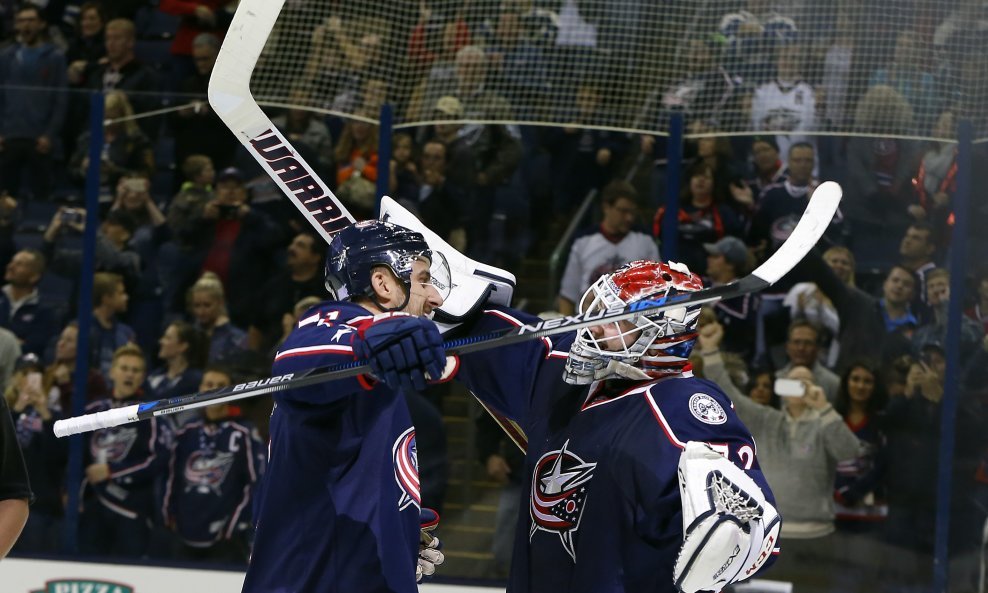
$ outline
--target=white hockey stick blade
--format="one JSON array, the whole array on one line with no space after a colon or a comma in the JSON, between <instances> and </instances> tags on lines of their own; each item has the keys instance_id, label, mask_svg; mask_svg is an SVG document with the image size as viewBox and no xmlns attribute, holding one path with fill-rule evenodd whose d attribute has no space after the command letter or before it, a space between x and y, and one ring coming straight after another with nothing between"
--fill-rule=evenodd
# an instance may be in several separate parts
<instances>
[{"instance_id":1,"label":"white hockey stick blade","mask_svg":"<svg viewBox=\"0 0 988 593\"><path fill-rule=\"evenodd\" d=\"M769 259L753 271L752 275L757 276L771 285L775 283L791 270L816 244L830 225L842 198L842 189L836 182L828 181L818 186L812 195L807 207L790 236Z\"/></svg>"},{"instance_id":2,"label":"white hockey stick blade","mask_svg":"<svg viewBox=\"0 0 988 593\"><path fill-rule=\"evenodd\" d=\"M252 72L286 0L241 0L220 50L209 82L208 93L210 106L323 238L329 242L334 234L354 222L354 218L267 117L254 100L249 87Z\"/></svg>"}]
</instances>

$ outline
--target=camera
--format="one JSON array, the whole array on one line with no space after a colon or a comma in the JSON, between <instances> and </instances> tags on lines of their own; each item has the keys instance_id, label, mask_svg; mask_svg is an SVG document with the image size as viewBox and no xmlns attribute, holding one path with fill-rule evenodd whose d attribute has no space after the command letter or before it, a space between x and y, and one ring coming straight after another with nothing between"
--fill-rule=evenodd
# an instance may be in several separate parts
<instances>
[{"instance_id":1,"label":"camera","mask_svg":"<svg viewBox=\"0 0 988 593\"><path fill-rule=\"evenodd\" d=\"M774 390L777 395L781 397L804 397L806 390L805 384L800 380L784 378L777 378L774 383Z\"/></svg>"},{"instance_id":2,"label":"camera","mask_svg":"<svg viewBox=\"0 0 988 593\"><path fill-rule=\"evenodd\" d=\"M85 211L75 208L64 208L60 215L60 220L62 224L79 224L83 223Z\"/></svg>"}]
</instances>

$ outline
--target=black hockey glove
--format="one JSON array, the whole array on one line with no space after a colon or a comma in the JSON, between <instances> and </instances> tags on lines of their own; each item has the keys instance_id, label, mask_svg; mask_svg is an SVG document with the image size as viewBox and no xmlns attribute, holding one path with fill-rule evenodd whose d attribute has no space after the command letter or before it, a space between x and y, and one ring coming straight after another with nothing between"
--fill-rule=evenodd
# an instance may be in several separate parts
<instances>
[{"instance_id":1,"label":"black hockey glove","mask_svg":"<svg viewBox=\"0 0 988 593\"><path fill-rule=\"evenodd\" d=\"M440 331L431 320L407 315L396 315L379 320L360 330L352 345L357 357L367 361L376 377L395 390L423 391L427 382L426 372L430 377L441 378L446 362Z\"/></svg>"}]
</instances>

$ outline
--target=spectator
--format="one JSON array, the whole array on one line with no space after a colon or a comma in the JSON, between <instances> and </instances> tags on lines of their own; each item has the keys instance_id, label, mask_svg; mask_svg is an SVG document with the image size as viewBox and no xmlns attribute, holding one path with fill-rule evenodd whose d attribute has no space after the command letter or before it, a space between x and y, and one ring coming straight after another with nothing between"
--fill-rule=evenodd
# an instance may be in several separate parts
<instances>
[{"instance_id":1,"label":"spectator","mask_svg":"<svg viewBox=\"0 0 988 593\"><path fill-rule=\"evenodd\" d=\"M910 219L909 208L914 199L911 181L920 157L918 144L914 141L876 136L882 134L907 133L914 128L912 110L901 95L889 86L874 86L860 99L855 111L855 131L870 137L852 137L847 146L848 208L857 217L883 225L903 225Z\"/></svg>"},{"instance_id":2,"label":"spectator","mask_svg":"<svg viewBox=\"0 0 988 593\"><path fill-rule=\"evenodd\" d=\"M491 38L485 44L485 51L490 72L488 77L492 88L501 95L520 113L526 113L537 119L550 115L548 65L542 44L527 35L523 23L523 3L504 2L500 6Z\"/></svg>"},{"instance_id":3,"label":"spectator","mask_svg":"<svg viewBox=\"0 0 988 593\"><path fill-rule=\"evenodd\" d=\"M146 397L151 400L166 399L190 394L196 392L202 379L202 370L205 365L207 350L205 338L199 330L190 324L182 321L174 321L168 325L159 340L158 358L164 363L148 375L146 382ZM199 417L199 409L168 415L166 419L172 428L179 427Z\"/></svg>"},{"instance_id":4,"label":"spectator","mask_svg":"<svg viewBox=\"0 0 988 593\"><path fill-rule=\"evenodd\" d=\"M923 57L924 49L928 52L930 48L922 48L920 35L915 30L907 29L900 32L896 38L892 65L887 69L878 69L872 74L870 85L887 85L897 91L907 102L918 117L921 129L928 129L937 112L939 95L934 78L930 73L921 70L920 66L926 62ZM912 129L887 128L902 133L911 133Z\"/></svg>"},{"instance_id":5,"label":"spectator","mask_svg":"<svg viewBox=\"0 0 988 593\"><path fill-rule=\"evenodd\" d=\"M179 191L169 203L167 211L167 223L172 235L181 246L190 249L195 245L196 239L194 235L196 228L195 222L201 217L203 206L214 198L214 185L216 174L212 160L206 155L194 154L189 156L182 162L181 169L184 180Z\"/></svg>"},{"instance_id":6,"label":"spectator","mask_svg":"<svg viewBox=\"0 0 988 593\"><path fill-rule=\"evenodd\" d=\"M838 463L834 497L836 504L837 531L840 544L838 548L842 553L840 572L848 587L873 590L879 589L873 562L875 537L879 532L887 514L884 484L885 435L882 424L887 397L877 369L867 362L859 361L851 364L841 377L841 384L834 407L861 443L861 451L857 458Z\"/></svg>"},{"instance_id":7,"label":"spectator","mask_svg":"<svg viewBox=\"0 0 988 593\"><path fill-rule=\"evenodd\" d=\"M805 210L810 198L818 183L813 176L813 170L815 159L815 150L810 143L796 143L789 148L789 177L785 181L766 187L762 193L752 220L749 241L763 257L767 257L786 240ZM835 238L836 230L843 218L839 210L828 233L832 242Z\"/></svg>"},{"instance_id":8,"label":"spectator","mask_svg":"<svg viewBox=\"0 0 988 593\"><path fill-rule=\"evenodd\" d=\"M624 264L641 259L657 260L659 256L655 243L647 234L633 229L639 211L637 193L629 183L621 181L613 181L605 188L601 199L603 218L599 227L594 231L576 239L570 250L557 301L558 310L565 315L572 315L577 309L578 301L590 285L601 275L615 270Z\"/></svg>"},{"instance_id":9,"label":"spectator","mask_svg":"<svg viewBox=\"0 0 988 593\"><path fill-rule=\"evenodd\" d=\"M470 120L493 120L504 121L513 119L512 107L504 97L488 86L489 59L479 46L467 46L460 49L456 55L456 86L452 94L463 104L463 118Z\"/></svg>"},{"instance_id":10,"label":"spectator","mask_svg":"<svg viewBox=\"0 0 988 593\"><path fill-rule=\"evenodd\" d=\"M937 248L932 226L928 223L921 221L911 223L906 229L899 244L900 265L904 268L911 270L915 276L917 288L914 301L914 308L925 316L925 309L929 305L927 285L929 273L936 269L935 257Z\"/></svg>"},{"instance_id":11,"label":"spectator","mask_svg":"<svg viewBox=\"0 0 988 593\"><path fill-rule=\"evenodd\" d=\"M97 68L100 61L107 56L105 43L104 26L106 22L102 6L98 2L88 1L82 4L80 8L78 28L78 34L69 44L66 54L66 60L68 64L67 76L70 86L78 87L84 82L86 70Z\"/></svg>"},{"instance_id":12,"label":"spectator","mask_svg":"<svg viewBox=\"0 0 988 593\"><path fill-rule=\"evenodd\" d=\"M125 18L117 18L106 23L105 30L106 58L94 64L84 75L84 86L91 90L104 92L119 91L126 93L137 114L152 110L160 106L160 82L156 73L152 68L137 59L134 50L136 39L136 29L133 21ZM156 124L161 124L154 117L140 121L141 128L149 138L156 138ZM78 116L85 117L85 110L75 111ZM84 98L83 106L88 105Z\"/></svg>"},{"instance_id":13,"label":"spectator","mask_svg":"<svg viewBox=\"0 0 988 593\"><path fill-rule=\"evenodd\" d=\"M58 389L60 403L59 407L65 415L69 416L73 415L74 376L76 364L78 337L78 323L74 320L66 324L59 335L54 347L53 362L46 368L45 373L50 379L54 388ZM87 370L87 381L84 399L87 403L108 396L108 388L103 375L98 368L89 366Z\"/></svg>"},{"instance_id":14,"label":"spectator","mask_svg":"<svg viewBox=\"0 0 988 593\"><path fill-rule=\"evenodd\" d=\"M601 91L595 86L584 83L578 87L575 99L575 108L561 115L569 125L562 128L556 127L547 129L542 133L543 145L550 153L550 168L553 180L554 212L566 215L572 213L585 198L589 191L595 189L600 190L614 175L628 147L627 141L623 135L609 130L581 127L601 124Z\"/></svg>"},{"instance_id":15,"label":"spectator","mask_svg":"<svg viewBox=\"0 0 988 593\"><path fill-rule=\"evenodd\" d=\"M796 320L790 326L785 347L788 363L776 372L776 377L787 377L794 367L804 367L811 370L813 383L821 387L828 402L836 402L840 381L839 376L820 364L819 351L820 333L816 326L805 320Z\"/></svg>"},{"instance_id":16,"label":"spectator","mask_svg":"<svg viewBox=\"0 0 988 593\"><path fill-rule=\"evenodd\" d=\"M738 185L742 183L743 174L735 169L731 145L727 137L716 135L721 131L714 126L703 122L692 122L688 127L689 133L699 135L686 143L686 152L690 156L689 167L702 161L710 165L713 171L714 183L713 193L716 201L720 203L729 203L740 211L747 213L754 208L754 202Z\"/></svg>"},{"instance_id":17,"label":"spectator","mask_svg":"<svg viewBox=\"0 0 988 593\"><path fill-rule=\"evenodd\" d=\"M296 88L291 91L289 98L290 105L297 106L288 109L283 113L272 118L272 122L293 145L299 150L317 157L309 161L309 164L321 171L329 171L333 164L333 142L328 127L312 110L303 107L312 103L310 96L304 89Z\"/></svg>"},{"instance_id":18,"label":"spectator","mask_svg":"<svg viewBox=\"0 0 988 593\"><path fill-rule=\"evenodd\" d=\"M887 332L891 333L903 327L914 329L920 323L913 313L911 303L916 290L916 279L911 270L898 265L891 268L883 283L882 291L884 295L880 301L880 307Z\"/></svg>"},{"instance_id":19,"label":"spectator","mask_svg":"<svg viewBox=\"0 0 988 593\"><path fill-rule=\"evenodd\" d=\"M816 131L816 102L814 89L801 78L800 65L802 57L799 46L792 44L781 47L777 51L777 75L775 79L760 86L754 92L751 108L751 129L756 131L777 132L776 141L785 159L789 157L791 147L797 144L809 143L812 148L815 144L811 138L803 133Z\"/></svg>"},{"instance_id":20,"label":"spectator","mask_svg":"<svg viewBox=\"0 0 988 593\"><path fill-rule=\"evenodd\" d=\"M168 457L166 434L158 417L139 422L95 431L86 435L84 451L86 465L85 472L83 506L79 525L80 549L84 554L136 558L143 556L148 548L150 528L155 506L154 482L165 470ZM135 345L125 345L113 352L109 375L112 385L111 398L93 402L87 406L86 413L94 413L137 403L142 397L141 386L145 377L146 363L142 352Z\"/></svg>"},{"instance_id":21,"label":"spectator","mask_svg":"<svg viewBox=\"0 0 988 593\"><path fill-rule=\"evenodd\" d=\"M812 282L802 282L792 286L782 303L789 309L790 319L804 319L812 323L821 333L821 346L827 352L823 357L824 366L832 370L837 363L840 350L840 343L836 337L840 331L840 319L832 301ZM834 246L824 252L823 259L842 283L850 287L854 287L854 258L850 250L842 246Z\"/></svg>"},{"instance_id":22,"label":"spectator","mask_svg":"<svg viewBox=\"0 0 988 593\"><path fill-rule=\"evenodd\" d=\"M175 433L163 506L166 522L182 539L181 558L190 560L245 564L248 558L253 487L261 477L266 463L266 448L255 427L241 416L239 407L229 402L206 407L201 419L185 425ZM206 368L198 387L198 391L209 391L233 385L231 373L219 367Z\"/></svg>"},{"instance_id":23,"label":"spectator","mask_svg":"<svg viewBox=\"0 0 988 593\"><path fill-rule=\"evenodd\" d=\"M790 276L797 281L812 280L820 290L833 304L840 322L837 338L841 346L835 368L837 372L843 373L852 361L863 359L885 361L884 354L888 334L896 329L887 325L885 307L881 300L842 280L846 273L839 262L835 266L833 257L827 262L812 250L794 269ZM882 291L891 294L894 304L903 298L898 287L894 290L887 277ZM896 285L902 277L911 286L914 282L910 273L902 274L903 270L897 267L889 272L896 275ZM903 304L907 307L911 297L908 293ZM897 316L901 311L893 304L894 311ZM886 381L890 392L892 386Z\"/></svg>"},{"instance_id":24,"label":"spectator","mask_svg":"<svg viewBox=\"0 0 988 593\"><path fill-rule=\"evenodd\" d=\"M378 170L378 135L373 124L361 119L351 119L345 125L335 150L337 193L358 220L373 218L376 205L375 188ZM370 112L363 111L357 114L361 118L374 117Z\"/></svg>"},{"instance_id":25,"label":"spectator","mask_svg":"<svg viewBox=\"0 0 988 593\"><path fill-rule=\"evenodd\" d=\"M117 182L128 172L140 173L149 176L154 172L155 167L151 143L133 118L134 112L126 95L119 91L110 91L105 98L105 118L111 122L103 127L104 146L100 168L100 190L102 196L109 197L117 186ZM84 183L88 174L90 146L90 132L86 131L79 137L70 166L74 177L79 184Z\"/></svg>"},{"instance_id":26,"label":"spectator","mask_svg":"<svg viewBox=\"0 0 988 593\"><path fill-rule=\"evenodd\" d=\"M129 297L121 275L105 272L96 272L93 281L93 316L90 341L91 359L103 375L112 380L111 369L117 351L128 345L133 345L136 337L132 329L117 318L127 310ZM141 379L143 381L145 371L141 370Z\"/></svg>"},{"instance_id":27,"label":"spectator","mask_svg":"<svg viewBox=\"0 0 988 593\"><path fill-rule=\"evenodd\" d=\"M988 273L982 273L978 278L976 285L976 298L973 306L965 311L965 314L971 319L979 323L982 327L983 333L988 333Z\"/></svg>"},{"instance_id":28,"label":"spectator","mask_svg":"<svg viewBox=\"0 0 988 593\"><path fill-rule=\"evenodd\" d=\"M466 23L459 17L446 19L441 14L434 18L430 15L413 30L410 40L410 56L414 61L418 55L422 55L422 61L428 64L428 70L422 82L413 90L406 116L406 121L421 121L428 118L430 108L440 98L455 86L456 67L455 60L457 53L470 42L470 31ZM420 48L425 49L424 53L417 53ZM423 48L423 42L429 43Z\"/></svg>"},{"instance_id":29,"label":"spectator","mask_svg":"<svg viewBox=\"0 0 988 593\"><path fill-rule=\"evenodd\" d=\"M759 367L761 368L752 369L747 386L747 395L755 403L777 409L781 409L781 399L775 392L774 388L775 372L769 367Z\"/></svg>"},{"instance_id":30,"label":"spectator","mask_svg":"<svg viewBox=\"0 0 988 593\"><path fill-rule=\"evenodd\" d=\"M191 250L183 252L175 273L176 291L184 291L202 272L211 271L220 279L229 295L230 314L237 325L248 324L253 307L253 293L267 278L271 256L276 246L281 244L283 236L276 224L263 212L248 204L248 194L241 171L235 168L227 168L218 175L214 199L203 206L200 216L190 222L186 237L196 242Z\"/></svg>"},{"instance_id":31,"label":"spectator","mask_svg":"<svg viewBox=\"0 0 988 593\"><path fill-rule=\"evenodd\" d=\"M395 199L406 204L411 204L419 192L419 172L416 146L412 136L404 132L399 132L392 137L393 147L393 157L390 166L389 190ZM445 158L445 147L443 147L443 158Z\"/></svg>"},{"instance_id":32,"label":"spectator","mask_svg":"<svg viewBox=\"0 0 988 593\"><path fill-rule=\"evenodd\" d=\"M470 240L469 248L472 255L491 262L498 253L487 259L488 251L494 250L493 244L498 238L497 228L492 230L492 220L504 222L507 218L499 201L498 190L506 186L514 175L522 156L521 144L504 125L467 125L443 122L435 125L435 138L446 144L448 157L448 181L467 192L467 201L463 210L469 217L466 230ZM444 96L435 104L435 116L437 120L449 120L498 118L494 112L471 115L466 111L460 100L452 96Z\"/></svg>"},{"instance_id":33,"label":"spectator","mask_svg":"<svg viewBox=\"0 0 988 593\"><path fill-rule=\"evenodd\" d=\"M281 322L284 315L292 312L295 303L307 296L316 296L323 300L328 297L325 287L324 268L326 253L326 243L318 236L310 232L304 232L296 235L286 250L285 265L261 287L258 293L248 332L248 343L251 350L266 353L275 346L281 334Z\"/></svg>"},{"instance_id":34,"label":"spectator","mask_svg":"<svg viewBox=\"0 0 988 593\"><path fill-rule=\"evenodd\" d=\"M706 256L705 243L713 243L727 236L742 236L744 228L741 218L733 208L725 203L718 201L714 192L715 184L715 169L708 163L700 159L690 167L685 177L686 181L681 191L677 221L679 231L678 252L675 258L688 266L696 274L706 274ZM666 214L666 206L660 206L653 219L653 235L661 244L663 219Z\"/></svg>"},{"instance_id":35,"label":"spectator","mask_svg":"<svg viewBox=\"0 0 988 593\"><path fill-rule=\"evenodd\" d=\"M724 58L729 72L749 83L760 84L772 78L776 75L782 76L781 67L778 73L773 66L773 55L789 47L796 40L798 32L797 23L787 15L783 15L773 11L771 3L751 0L747 4L746 8L723 16L718 26L718 33L725 39L727 47Z\"/></svg>"},{"instance_id":36,"label":"spectator","mask_svg":"<svg viewBox=\"0 0 988 593\"><path fill-rule=\"evenodd\" d=\"M45 270L46 263L45 258L38 250L25 249L16 253L6 268L4 280L6 282L0 290L0 325L10 330L18 339L24 352L39 355L43 354L49 340L56 334L57 327L54 313L41 302L38 287Z\"/></svg>"},{"instance_id":37,"label":"spectator","mask_svg":"<svg viewBox=\"0 0 988 593\"><path fill-rule=\"evenodd\" d=\"M457 187L447 179L448 164L448 150L445 144L437 140L430 140L423 145L420 159L421 163L416 200L412 205L422 221L427 227L448 241L453 247L462 252L467 250L468 238L466 230L468 215L465 211L467 205L465 193L462 188Z\"/></svg>"},{"instance_id":38,"label":"spectator","mask_svg":"<svg viewBox=\"0 0 988 593\"><path fill-rule=\"evenodd\" d=\"M4 558L17 540L29 516L29 505L34 497L30 487L27 471L16 435L16 431L5 398L0 398L0 461L0 524L0 559Z\"/></svg>"},{"instance_id":39,"label":"spectator","mask_svg":"<svg viewBox=\"0 0 988 593\"><path fill-rule=\"evenodd\" d=\"M43 376L39 358L32 353L18 358L11 385L5 390L5 398L13 416L17 437L31 480L31 485L35 496L30 515L19 540L14 548L14 552L32 554L54 554L59 552L61 518L63 514L64 472L67 461L67 443L55 437L53 430L53 423L61 418L58 406L58 392L51 384L51 379Z\"/></svg>"},{"instance_id":40,"label":"spectator","mask_svg":"<svg viewBox=\"0 0 988 593\"><path fill-rule=\"evenodd\" d=\"M0 191L21 196L22 173L28 170L30 178L30 195L37 200L48 199L54 175L53 160L59 153L59 141L66 115L67 97L67 79L65 59L63 53L43 38L46 24L38 7L27 2L16 11L15 25L18 40L0 52L0 160Z\"/></svg>"},{"instance_id":41,"label":"spectator","mask_svg":"<svg viewBox=\"0 0 988 593\"><path fill-rule=\"evenodd\" d=\"M912 340L914 352L920 353L926 345L936 345L941 347L947 343L947 335L948 313L950 297L950 273L948 269L942 268L934 268L927 276L926 281L927 302L932 313L930 321L918 327L912 336ZM960 362L962 366L966 363L979 347L984 336L981 326L975 321L962 315L960 326Z\"/></svg>"},{"instance_id":42,"label":"spectator","mask_svg":"<svg viewBox=\"0 0 988 593\"><path fill-rule=\"evenodd\" d=\"M207 155L218 170L233 165L235 151L239 144L236 138L217 115L213 111L208 102L197 98L185 107L177 112L171 120L175 137L175 163L184 163L187 157L194 155ZM196 69L179 82L178 89L183 95L206 98L208 84L220 46L219 40L211 34L202 34L193 40L191 51ZM178 0L169 0L177 4Z\"/></svg>"},{"instance_id":43,"label":"spectator","mask_svg":"<svg viewBox=\"0 0 988 593\"><path fill-rule=\"evenodd\" d=\"M684 77L668 87L658 88L650 93L638 117L636 128L644 129L663 129L671 113L682 112L688 121L710 122L727 131L737 131L740 127L742 79L729 73L719 61L724 45L724 37L716 34L693 37L688 41L684 50L686 65Z\"/></svg>"},{"instance_id":44,"label":"spectator","mask_svg":"<svg viewBox=\"0 0 988 593\"><path fill-rule=\"evenodd\" d=\"M756 333L757 312L759 307L758 294L750 293L719 301L712 306L717 320L724 328L723 350L740 355L744 360L749 360L754 353L751 337ZM710 286L720 286L730 283L747 274L751 267L750 262L751 257L744 243L736 237L728 236L722 238L715 243L707 243L703 245L707 253L707 278Z\"/></svg>"},{"instance_id":45,"label":"spectator","mask_svg":"<svg viewBox=\"0 0 988 593\"><path fill-rule=\"evenodd\" d=\"M752 141L751 150L752 176L745 182L751 191L752 201L757 207L757 201L761 194L767 187L784 182L788 179L788 171L780 157L779 146L774 136L758 136Z\"/></svg>"},{"instance_id":46,"label":"spectator","mask_svg":"<svg viewBox=\"0 0 988 593\"><path fill-rule=\"evenodd\" d=\"M912 181L916 202L908 207L909 215L916 220L925 220L932 223L938 244L945 247L953 221L951 204L956 191L957 161L957 145L951 142L935 142L930 144L919 163L918 169ZM955 112L948 110L940 114L931 133L936 138L953 138L957 130Z\"/></svg>"},{"instance_id":47,"label":"spectator","mask_svg":"<svg viewBox=\"0 0 988 593\"><path fill-rule=\"evenodd\" d=\"M196 45L207 36L215 38L217 48L233 17L226 9L228 3L224 0L161 0L157 8L163 13L182 17L171 47L174 69L181 74L193 72L193 62L195 69L199 69L199 61L195 49Z\"/></svg>"},{"instance_id":48,"label":"spectator","mask_svg":"<svg viewBox=\"0 0 988 593\"><path fill-rule=\"evenodd\" d=\"M758 404L741 394L731 381L718 350L723 334L723 328L715 322L700 328L699 340L704 371L708 379L716 383L729 395L739 417L750 430L758 446L759 464L778 495L779 510L786 518L781 536L786 539L788 555L780 557L772 569L774 578L793 582L794 586L807 591L827 591L835 578L830 564L838 557L834 523L833 490L838 462L855 458L860 452L859 442L827 400L822 389L813 382L813 374L807 367L794 366L786 378L800 382L805 395L799 397L784 397L782 411Z\"/></svg>"},{"instance_id":49,"label":"spectator","mask_svg":"<svg viewBox=\"0 0 988 593\"><path fill-rule=\"evenodd\" d=\"M248 343L246 332L232 324L228 315L223 286L216 274L207 271L193 286L190 292L192 314L197 328L206 334L209 344L207 360L209 364L232 364L246 352Z\"/></svg>"},{"instance_id":50,"label":"spectator","mask_svg":"<svg viewBox=\"0 0 988 593\"><path fill-rule=\"evenodd\" d=\"M141 265L140 256L130 248L129 242L136 229L136 224L132 216L126 212L118 209L109 212L99 227L96 240L95 255L95 270L103 272L110 272L120 275L130 292L135 290L140 276ZM57 210L43 236L42 253L48 260L50 271L77 282L82 265L83 254L81 249L64 246L65 230L82 234L85 224L86 210L62 207Z\"/></svg>"}]
</instances>

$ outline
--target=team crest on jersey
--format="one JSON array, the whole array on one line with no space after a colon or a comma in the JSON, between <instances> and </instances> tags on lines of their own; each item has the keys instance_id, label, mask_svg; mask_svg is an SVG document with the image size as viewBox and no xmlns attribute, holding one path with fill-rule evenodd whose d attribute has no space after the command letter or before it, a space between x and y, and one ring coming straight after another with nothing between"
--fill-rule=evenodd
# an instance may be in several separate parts
<instances>
[{"instance_id":1,"label":"team crest on jersey","mask_svg":"<svg viewBox=\"0 0 988 593\"><path fill-rule=\"evenodd\" d=\"M197 450L189 457L184 468L184 475L186 482L186 491L195 490L202 494L212 493L216 495L221 495L221 487L234 462L234 454L227 452L219 452L204 450Z\"/></svg>"},{"instance_id":2,"label":"team crest on jersey","mask_svg":"<svg viewBox=\"0 0 988 593\"><path fill-rule=\"evenodd\" d=\"M724 424L727 420L727 414L721 405L712 396L702 393L694 393L690 398L689 403L689 407L691 414L702 422L713 425L717 425Z\"/></svg>"},{"instance_id":3,"label":"team crest on jersey","mask_svg":"<svg viewBox=\"0 0 988 593\"><path fill-rule=\"evenodd\" d=\"M417 507L421 507L421 500L417 458L417 453L414 427L410 427L398 437L393 446L393 461L396 481L402 493L398 502L399 510L403 510L413 503Z\"/></svg>"},{"instance_id":4,"label":"team crest on jersey","mask_svg":"<svg viewBox=\"0 0 988 593\"><path fill-rule=\"evenodd\" d=\"M530 513L532 520L530 540L538 530L558 534L565 550L575 562L574 536L578 529L587 497L587 482L592 479L596 463L587 463L576 455L567 451L568 439L560 450L547 452L539 459L534 470L530 500Z\"/></svg>"},{"instance_id":5,"label":"team crest on jersey","mask_svg":"<svg viewBox=\"0 0 988 593\"><path fill-rule=\"evenodd\" d=\"M126 427L96 432L91 440L90 447L92 456L96 459L105 459L106 463L118 462L125 459L136 441L138 434L137 428Z\"/></svg>"}]
</instances>

